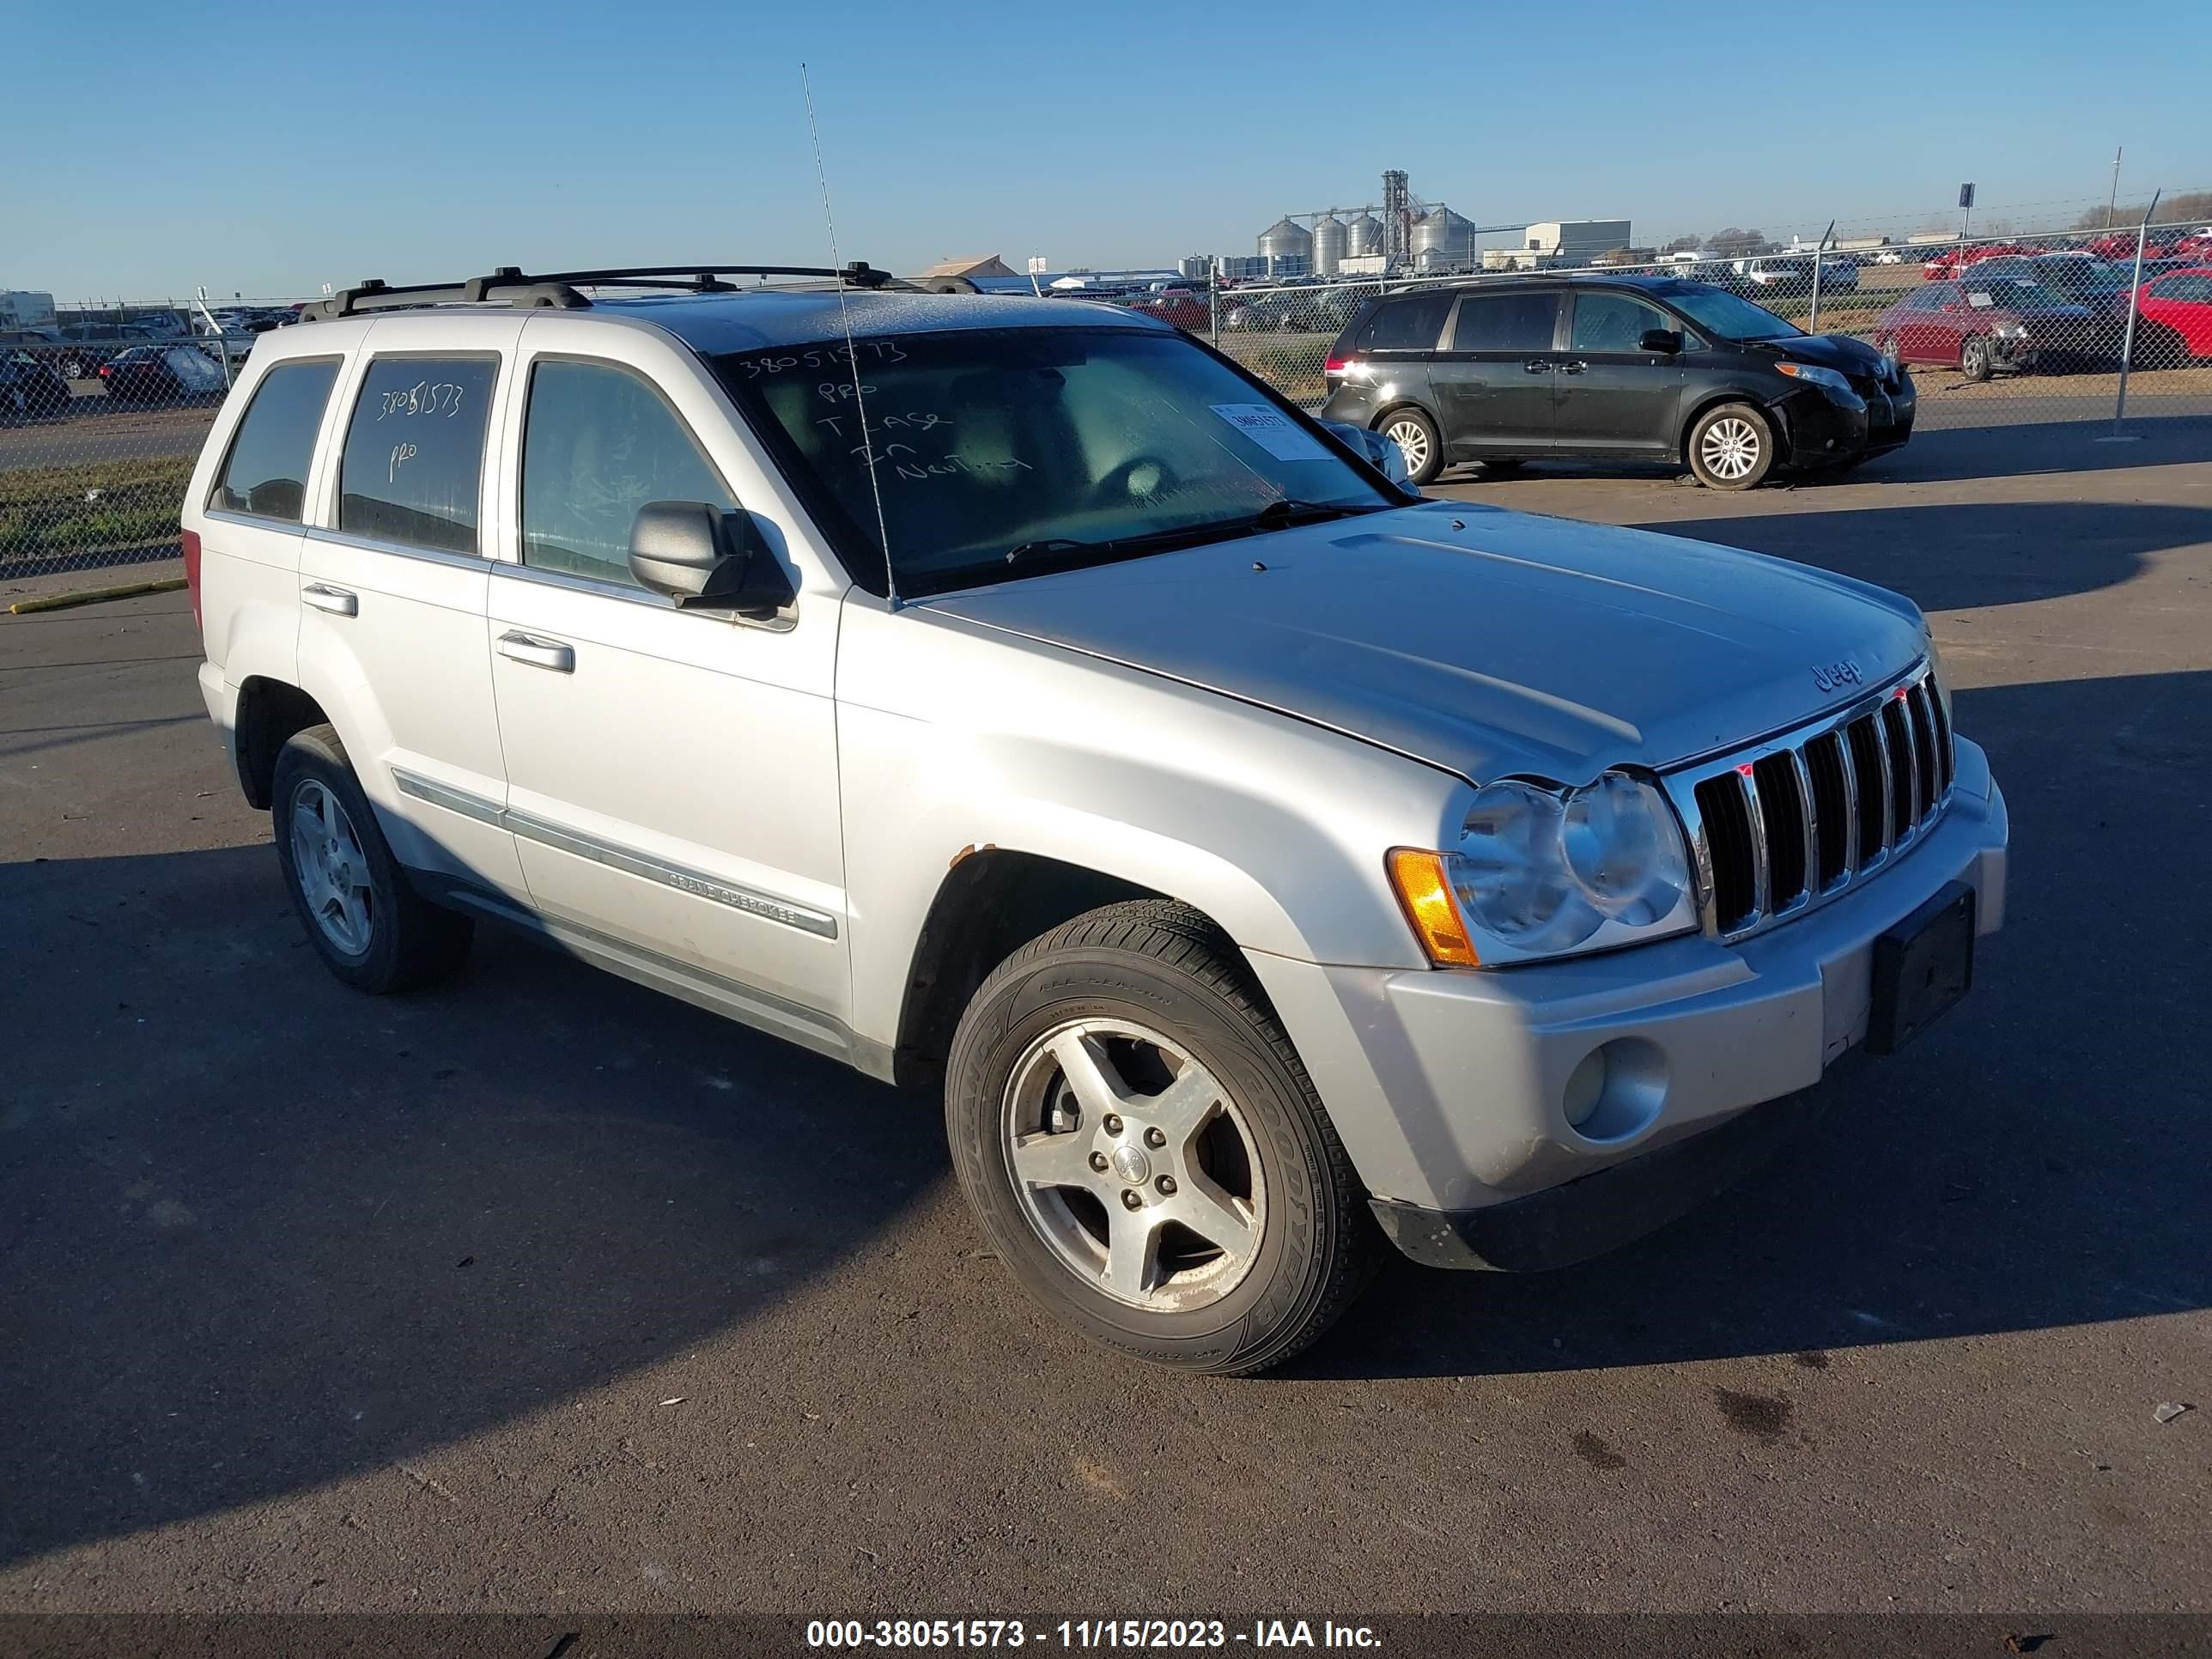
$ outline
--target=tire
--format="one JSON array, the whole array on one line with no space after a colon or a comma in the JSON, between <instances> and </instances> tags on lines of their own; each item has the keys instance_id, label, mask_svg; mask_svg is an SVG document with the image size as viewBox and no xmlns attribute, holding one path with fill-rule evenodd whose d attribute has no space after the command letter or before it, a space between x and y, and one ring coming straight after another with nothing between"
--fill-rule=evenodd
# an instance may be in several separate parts
<instances>
[{"instance_id":1,"label":"tire","mask_svg":"<svg viewBox=\"0 0 2212 1659\"><path fill-rule=\"evenodd\" d=\"M1108 905L1028 944L989 975L963 1016L948 1057L945 1111L952 1159L962 1188L1002 1259L1042 1304L1092 1339L1139 1358L1193 1372L1245 1376L1281 1363L1316 1339L1358 1296L1382 1256L1382 1239L1357 1176L1290 1040L1257 990L1233 945L1200 915L1167 900Z\"/></svg>"},{"instance_id":2,"label":"tire","mask_svg":"<svg viewBox=\"0 0 2212 1659\"><path fill-rule=\"evenodd\" d=\"M1431 483L1443 470L1444 460L1440 434L1434 421L1424 410L1412 404L1391 410L1376 422L1376 429L1397 441L1407 458L1409 481L1418 486Z\"/></svg>"},{"instance_id":3,"label":"tire","mask_svg":"<svg viewBox=\"0 0 2212 1659\"><path fill-rule=\"evenodd\" d=\"M1970 382L1983 383L1990 380L1994 372L1993 359L1986 337L1969 335L1960 344L1960 368L1963 377Z\"/></svg>"},{"instance_id":4,"label":"tire","mask_svg":"<svg viewBox=\"0 0 2212 1659\"><path fill-rule=\"evenodd\" d=\"M280 751L274 771L271 811L277 854L293 907L311 942L334 975L356 990L381 995L422 987L451 975L465 960L474 929L471 919L432 905L415 891L394 859L332 726L324 724L294 734Z\"/></svg>"},{"instance_id":5,"label":"tire","mask_svg":"<svg viewBox=\"0 0 2212 1659\"><path fill-rule=\"evenodd\" d=\"M1710 489L1735 491L1753 489L1768 476L1776 463L1776 441L1771 426L1761 411L1748 404L1729 402L1703 412L1692 425L1685 447L1689 466L1699 483Z\"/></svg>"},{"instance_id":6,"label":"tire","mask_svg":"<svg viewBox=\"0 0 2212 1659\"><path fill-rule=\"evenodd\" d=\"M1903 360L1899 355L1899 343L1895 335L1885 334L1877 337L1873 344L1879 354L1901 363Z\"/></svg>"}]
</instances>

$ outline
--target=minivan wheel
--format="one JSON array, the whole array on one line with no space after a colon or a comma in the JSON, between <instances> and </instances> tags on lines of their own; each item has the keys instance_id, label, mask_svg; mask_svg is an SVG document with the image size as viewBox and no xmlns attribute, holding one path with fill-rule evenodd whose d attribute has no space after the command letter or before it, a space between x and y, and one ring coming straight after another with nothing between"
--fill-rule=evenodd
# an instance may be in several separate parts
<instances>
[{"instance_id":1,"label":"minivan wheel","mask_svg":"<svg viewBox=\"0 0 2212 1659\"><path fill-rule=\"evenodd\" d=\"M271 808L276 846L289 896L309 939L335 976L357 990L379 994L413 988L444 977L461 965L474 931L470 919L432 905L416 893L400 872L333 728L325 724L295 733L280 751L274 771Z\"/></svg>"},{"instance_id":2,"label":"minivan wheel","mask_svg":"<svg viewBox=\"0 0 2212 1659\"><path fill-rule=\"evenodd\" d=\"M1686 447L1689 464L1698 482L1709 488L1728 490L1745 490L1759 485L1771 470L1776 459L1773 430L1763 414L1751 404L1736 403L1719 405L1702 415L1692 427Z\"/></svg>"},{"instance_id":3,"label":"minivan wheel","mask_svg":"<svg viewBox=\"0 0 2212 1659\"><path fill-rule=\"evenodd\" d=\"M1407 406L1391 410L1382 417L1376 428L1388 437L1397 442L1406 459L1410 483L1425 486L1442 471L1443 459L1440 435L1432 420L1418 407Z\"/></svg>"},{"instance_id":4,"label":"minivan wheel","mask_svg":"<svg viewBox=\"0 0 2212 1659\"><path fill-rule=\"evenodd\" d=\"M947 1063L945 1111L953 1163L963 1189L1001 1258L1041 1303L1095 1340L1154 1363L1210 1374L1249 1374L1283 1362L1316 1338L1357 1297L1380 1257L1380 1237L1357 1177L1293 1048L1230 942L1199 915L1170 901L1148 899L1095 909L1030 943L1000 967L978 991L960 1023Z\"/></svg>"},{"instance_id":5,"label":"minivan wheel","mask_svg":"<svg viewBox=\"0 0 2212 1659\"><path fill-rule=\"evenodd\" d=\"M1969 336L1962 343L1960 349L1960 368L1965 380L1974 382L1985 382L1992 377L1993 365L1988 342L1984 336Z\"/></svg>"}]
</instances>

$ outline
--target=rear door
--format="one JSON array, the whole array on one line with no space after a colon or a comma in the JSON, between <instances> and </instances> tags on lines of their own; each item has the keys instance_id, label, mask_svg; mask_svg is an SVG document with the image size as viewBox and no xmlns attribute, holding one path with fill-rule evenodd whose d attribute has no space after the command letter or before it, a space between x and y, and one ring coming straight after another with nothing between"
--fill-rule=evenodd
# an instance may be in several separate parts
<instances>
[{"instance_id":1,"label":"rear door","mask_svg":"<svg viewBox=\"0 0 2212 1659\"><path fill-rule=\"evenodd\" d=\"M1431 368L1454 297L1449 289L1407 294L1389 298L1378 304L1352 342L1369 409L1378 409L1409 400L1433 409Z\"/></svg>"},{"instance_id":2,"label":"rear door","mask_svg":"<svg viewBox=\"0 0 2212 1659\"><path fill-rule=\"evenodd\" d=\"M1668 455L1677 451L1680 408L1687 373L1680 355L1643 350L1638 343L1648 330L1681 331L1680 323L1647 301L1626 290L1587 289L1572 293L1567 344L1556 376L1556 452Z\"/></svg>"},{"instance_id":3,"label":"rear door","mask_svg":"<svg viewBox=\"0 0 2212 1659\"><path fill-rule=\"evenodd\" d=\"M1448 453L1462 458L1542 456L1554 453L1554 389L1562 357L1556 348L1562 297L1556 289L1502 288L1466 292L1461 296L1445 349L1437 354L1431 374Z\"/></svg>"},{"instance_id":4,"label":"rear door","mask_svg":"<svg viewBox=\"0 0 2212 1659\"><path fill-rule=\"evenodd\" d=\"M299 568L301 685L337 720L354 768L402 863L457 884L519 896L524 888L512 837L501 821L507 794L485 627L489 573L483 526L488 520L484 463L501 378L521 328L520 317L414 315L380 318L371 325L341 396L346 411L335 467L326 468L316 520L306 536Z\"/></svg>"}]
</instances>

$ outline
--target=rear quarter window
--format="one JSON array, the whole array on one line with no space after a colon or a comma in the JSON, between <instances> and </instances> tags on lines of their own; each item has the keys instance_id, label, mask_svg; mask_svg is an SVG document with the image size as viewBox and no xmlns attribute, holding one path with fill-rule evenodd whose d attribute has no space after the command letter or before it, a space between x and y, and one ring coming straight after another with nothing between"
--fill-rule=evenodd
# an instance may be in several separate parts
<instances>
[{"instance_id":1,"label":"rear quarter window","mask_svg":"<svg viewBox=\"0 0 2212 1659\"><path fill-rule=\"evenodd\" d=\"M208 507L291 523L301 521L305 485L317 436L339 364L336 358L288 362L270 369L262 379L232 441L230 451L208 502Z\"/></svg>"},{"instance_id":2,"label":"rear quarter window","mask_svg":"<svg viewBox=\"0 0 2212 1659\"><path fill-rule=\"evenodd\" d=\"M1436 349L1455 295L1448 291L1395 298L1382 302L1362 330L1356 347L1362 351L1387 350L1428 351Z\"/></svg>"},{"instance_id":3,"label":"rear quarter window","mask_svg":"<svg viewBox=\"0 0 2212 1659\"><path fill-rule=\"evenodd\" d=\"M495 358L384 357L370 363L350 419L342 457L337 529L344 532L429 550L472 554L480 551L478 523L485 434L498 364Z\"/></svg>"}]
</instances>

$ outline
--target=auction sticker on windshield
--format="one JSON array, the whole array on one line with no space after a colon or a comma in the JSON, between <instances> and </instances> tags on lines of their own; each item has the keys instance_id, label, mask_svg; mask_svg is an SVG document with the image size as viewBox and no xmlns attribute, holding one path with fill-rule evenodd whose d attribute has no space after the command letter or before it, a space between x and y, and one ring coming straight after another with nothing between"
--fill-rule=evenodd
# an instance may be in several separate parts
<instances>
[{"instance_id":1,"label":"auction sticker on windshield","mask_svg":"<svg viewBox=\"0 0 2212 1659\"><path fill-rule=\"evenodd\" d=\"M1328 459L1328 453L1316 440L1289 421L1281 412L1263 404L1237 404L1209 405L1214 413L1261 447L1274 459L1288 461Z\"/></svg>"}]
</instances>

